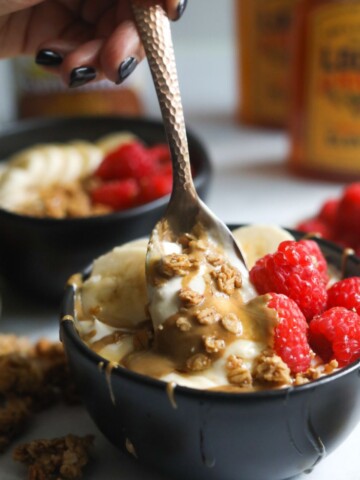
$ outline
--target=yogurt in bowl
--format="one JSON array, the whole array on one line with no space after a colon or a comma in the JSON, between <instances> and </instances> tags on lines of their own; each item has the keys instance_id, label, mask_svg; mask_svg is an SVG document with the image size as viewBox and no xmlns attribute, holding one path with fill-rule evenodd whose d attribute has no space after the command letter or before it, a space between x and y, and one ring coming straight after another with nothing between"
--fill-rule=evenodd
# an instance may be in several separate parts
<instances>
[{"instance_id":1,"label":"yogurt in bowl","mask_svg":"<svg viewBox=\"0 0 360 480\"><path fill-rule=\"evenodd\" d=\"M145 284L129 267L132 254L137 257L140 273L144 276L146 241L139 241L116 249L95 262L91 272L73 278L67 290L61 325L62 337L70 362L89 410L99 427L112 442L142 462L175 478L183 478L187 471L187 465L192 465L195 478L239 478L239 471L244 478L271 479L288 478L311 468L340 442L355 426L358 418L360 399L357 376L359 361L350 359L348 366L320 349L324 359L313 349L321 344L311 341L310 328L302 309L309 315L309 302L293 308L290 321L283 309L284 294L273 292L262 294L254 290L254 298L238 299L242 308L226 319L225 311L216 311L215 321L211 315L206 321L217 328L208 335L209 324L199 324L194 309L206 305L184 306L180 297L179 309L160 325L160 336L155 330L148 311ZM327 242L317 241L331 269L325 272L323 258L312 243L307 266L314 265L325 291L341 277L341 266L346 254ZM176 343L183 334L192 346L185 362L179 357ZM348 255L344 275L353 277L359 275L359 259ZM281 325L286 329L295 318L293 338L300 341L282 343ZM128 259L125 285L133 285L122 298L113 292L121 291L125 275L122 266L124 259ZM122 302L134 294L137 302L128 303L126 308L134 308L134 317L129 310L122 316ZM217 275L210 275L210 285L216 298L225 294L217 289ZM167 329L175 348L165 347L159 339ZM234 280L230 295L241 296L241 285ZM281 231L287 246L298 244L288 237L289 233ZM174 295L179 295L183 287L181 281ZM181 274L182 281L187 282L186 275ZM325 274L331 279L325 284ZM159 276L164 273L159 265ZM315 313L314 318L325 314Z\"/></svg>"}]
</instances>

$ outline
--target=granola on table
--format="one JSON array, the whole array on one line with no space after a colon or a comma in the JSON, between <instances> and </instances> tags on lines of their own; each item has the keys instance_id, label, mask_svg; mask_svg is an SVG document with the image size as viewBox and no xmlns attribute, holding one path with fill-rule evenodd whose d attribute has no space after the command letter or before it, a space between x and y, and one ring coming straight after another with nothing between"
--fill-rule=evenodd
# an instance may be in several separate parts
<instances>
[{"instance_id":1,"label":"granola on table","mask_svg":"<svg viewBox=\"0 0 360 480\"><path fill-rule=\"evenodd\" d=\"M0 452L4 451L15 437L20 434L27 426L34 414L53 404L62 400L68 403L78 403L78 399L73 382L70 377L64 351L61 343L41 339L33 346L27 339L10 335L0 335Z\"/></svg>"},{"instance_id":2,"label":"granola on table","mask_svg":"<svg viewBox=\"0 0 360 480\"><path fill-rule=\"evenodd\" d=\"M29 480L74 480L82 477L83 470L89 461L89 453L95 438L91 435L81 437L70 434L62 438L34 440L26 444L20 445L16 447L13 453L13 459L28 466Z\"/></svg>"}]
</instances>

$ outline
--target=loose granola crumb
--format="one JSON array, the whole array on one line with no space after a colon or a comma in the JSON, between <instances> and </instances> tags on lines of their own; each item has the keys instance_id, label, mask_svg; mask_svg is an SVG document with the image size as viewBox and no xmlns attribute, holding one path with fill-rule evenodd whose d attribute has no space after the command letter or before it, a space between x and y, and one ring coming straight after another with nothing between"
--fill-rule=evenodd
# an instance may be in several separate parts
<instances>
[{"instance_id":1,"label":"loose granola crumb","mask_svg":"<svg viewBox=\"0 0 360 480\"><path fill-rule=\"evenodd\" d=\"M310 367L306 372L298 373L295 378L294 384L297 385L301 385L317 379L321 377L321 373L318 368Z\"/></svg>"},{"instance_id":2,"label":"loose granola crumb","mask_svg":"<svg viewBox=\"0 0 360 480\"><path fill-rule=\"evenodd\" d=\"M211 252L206 256L207 262L214 266L219 266L225 263L223 257L218 254Z\"/></svg>"},{"instance_id":3,"label":"loose granola crumb","mask_svg":"<svg viewBox=\"0 0 360 480\"><path fill-rule=\"evenodd\" d=\"M82 477L83 469L87 464L89 460L89 452L94 440L92 435L81 437L73 435L68 435L62 438L34 440L26 444L20 445L13 451L13 459L24 464L29 466L29 480L60 480L65 479L74 480Z\"/></svg>"},{"instance_id":4,"label":"loose granola crumb","mask_svg":"<svg viewBox=\"0 0 360 480\"><path fill-rule=\"evenodd\" d=\"M159 265L160 270L163 275L167 277L172 277L177 275L182 276L186 275L194 266L194 262L190 259L188 255L184 254L171 254L163 257Z\"/></svg>"},{"instance_id":5,"label":"loose granola crumb","mask_svg":"<svg viewBox=\"0 0 360 480\"><path fill-rule=\"evenodd\" d=\"M2 398L0 408L0 452L3 452L14 438L20 434L25 428L29 419L32 414L32 402L30 397L19 397L12 395Z\"/></svg>"},{"instance_id":6,"label":"loose granola crumb","mask_svg":"<svg viewBox=\"0 0 360 480\"><path fill-rule=\"evenodd\" d=\"M33 394L41 388L42 384L42 372L40 367L36 362L32 361L25 355L17 353L12 353L10 354L0 356L0 394L18 394L22 395L27 394Z\"/></svg>"},{"instance_id":7,"label":"loose granola crumb","mask_svg":"<svg viewBox=\"0 0 360 480\"><path fill-rule=\"evenodd\" d=\"M200 239L192 239L189 243L189 247L192 251L196 250L205 251L207 250L207 246L206 242Z\"/></svg>"},{"instance_id":8,"label":"loose granola crumb","mask_svg":"<svg viewBox=\"0 0 360 480\"><path fill-rule=\"evenodd\" d=\"M257 380L261 382L281 384L290 384L293 382L291 380L290 369L280 357L271 352L265 351L256 358L253 370L253 377Z\"/></svg>"},{"instance_id":9,"label":"loose granola crumb","mask_svg":"<svg viewBox=\"0 0 360 480\"><path fill-rule=\"evenodd\" d=\"M212 270L211 274L216 283L217 288L219 291L228 295L232 295L236 289L241 287L242 283L241 276L239 272L235 269L229 265L223 264L219 270Z\"/></svg>"},{"instance_id":10,"label":"loose granola crumb","mask_svg":"<svg viewBox=\"0 0 360 480\"><path fill-rule=\"evenodd\" d=\"M190 241L194 240L195 238L194 236L188 233L185 233L179 237L178 241L183 247L183 248L187 249L189 246Z\"/></svg>"},{"instance_id":11,"label":"loose granola crumb","mask_svg":"<svg viewBox=\"0 0 360 480\"><path fill-rule=\"evenodd\" d=\"M197 292L189 288L182 288L179 293L179 297L180 299L186 307L191 307L197 305L199 305L204 299L204 295L200 294Z\"/></svg>"},{"instance_id":12,"label":"loose granola crumb","mask_svg":"<svg viewBox=\"0 0 360 480\"><path fill-rule=\"evenodd\" d=\"M335 359L332 360L324 366L324 373L326 374L330 374L334 372L339 366L338 361Z\"/></svg>"},{"instance_id":13,"label":"loose granola crumb","mask_svg":"<svg viewBox=\"0 0 360 480\"><path fill-rule=\"evenodd\" d=\"M224 328L231 333L235 334L236 336L240 336L242 333L243 327L242 329L242 324L237 315L233 313L230 313L222 317L221 321Z\"/></svg>"},{"instance_id":14,"label":"loose granola crumb","mask_svg":"<svg viewBox=\"0 0 360 480\"><path fill-rule=\"evenodd\" d=\"M196 311L194 315L198 322L202 325L209 325L213 324L217 322L221 319L221 316L214 307L210 307L208 308L200 309Z\"/></svg>"},{"instance_id":15,"label":"loose granola crumb","mask_svg":"<svg viewBox=\"0 0 360 480\"><path fill-rule=\"evenodd\" d=\"M181 330L179 331L185 332L189 331L191 328L191 324L187 318L183 317L179 317L176 321L176 326Z\"/></svg>"},{"instance_id":16,"label":"loose granola crumb","mask_svg":"<svg viewBox=\"0 0 360 480\"><path fill-rule=\"evenodd\" d=\"M80 402L75 387L71 379L62 344L58 342L52 342L42 339L33 346L29 343L24 343L23 339L18 344L14 338L9 342L1 335L1 344L7 346L1 351L12 352L0 355L0 398L2 398L2 406L0 406L0 443L4 449L16 432L20 432L32 413L42 410L52 404L61 400L72 404ZM11 429L6 425L12 425ZM11 343L12 347L8 348Z\"/></svg>"},{"instance_id":17,"label":"loose granola crumb","mask_svg":"<svg viewBox=\"0 0 360 480\"><path fill-rule=\"evenodd\" d=\"M186 363L187 368L191 371L201 371L205 370L210 367L211 362L209 358L205 355L200 353L201 354L196 354L189 358Z\"/></svg>"},{"instance_id":18,"label":"loose granola crumb","mask_svg":"<svg viewBox=\"0 0 360 480\"><path fill-rule=\"evenodd\" d=\"M203 339L206 351L211 354L215 353L219 353L219 352L224 350L226 346L225 341L222 339L217 338L214 336L204 336Z\"/></svg>"},{"instance_id":19,"label":"loose granola crumb","mask_svg":"<svg viewBox=\"0 0 360 480\"><path fill-rule=\"evenodd\" d=\"M251 373L244 363L242 358L237 355L230 355L228 358L226 363L227 377L230 383L236 385L240 387L248 387L252 385L252 377Z\"/></svg>"},{"instance_id":20,"label":"loose granola crumb","mask_svg":"<svg viewBox=\"0 0 360 480\"><path fill-rule=\"evenodd\" d=\"M14 353L27 353L31 350L32 346L28 338L24 337L19 337L15 335L9 334L0 334L0 356L7 355Z\"/></svg>"}]
</instances>

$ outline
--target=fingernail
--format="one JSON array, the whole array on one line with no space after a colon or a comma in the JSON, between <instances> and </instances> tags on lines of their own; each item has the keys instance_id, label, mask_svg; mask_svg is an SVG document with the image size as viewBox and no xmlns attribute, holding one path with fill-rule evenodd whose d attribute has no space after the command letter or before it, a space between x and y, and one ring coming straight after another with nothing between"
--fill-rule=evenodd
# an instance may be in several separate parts
<instances>
[{"instance_id":1,"label":"fingernail","mask_svg":"<svg viewBox=\"0 0 360 480\"><path fill-rule=\"evenodd\" d=\"M95 79L96 75L96 71L94 68L90 67L76 67L78 68L74 68L71 72L70 77L69 87L73 88L81 86L85 84L94 79Z\"/></svg>"},{"instance_id":2,"label":"fingernail","mask_svg":"<svg viewBox=\"0 0 360 480\"><path fill-rule=\"evenodd\" d=\"M176 10L176 18L173 20L175 21L179 20L182 16L186 8L188 1L189 0L180 0Z\"/></svg>"},{"instance_id":3,"label":"fingernail","mask_svg":"<svg viewBox=\"0 0 360 480\"><path fill-rule=\"evenodd\" d=\"M46 66L57 66L61 64L63 60L62 56L56 52L55 51L43 49L38 52L35 58L35 63L39 65Z\"/></svg>"},{"instance_id":4,"label":"fingernail","mask_svg":"<svg viewBox=\"0 0 360 480\"><path fill-rule=\"evenodd\" d=\"M136 59L133 57L127 57L120 65L119 69L118 70L118 79L115 84L120 84L133 72L136 67L138 63Z\"/></svg>"}]
</instances>

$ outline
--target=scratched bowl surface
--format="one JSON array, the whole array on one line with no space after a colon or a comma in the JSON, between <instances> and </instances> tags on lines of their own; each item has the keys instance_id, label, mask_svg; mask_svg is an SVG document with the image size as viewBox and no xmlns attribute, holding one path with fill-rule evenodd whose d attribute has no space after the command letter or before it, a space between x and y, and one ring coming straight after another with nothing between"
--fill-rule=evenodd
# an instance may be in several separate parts
<instances>
[{"instance_id":1,"label":"scratched bowl surface","mask_svg":"<svg viewBox=\"0 0 360 480\"><path fill-rule=\"evenodd\" d=\"M81 341L71 320L61 321L61 334L70 365L88 411L104 435L119 448L150 468L166 474L170 478L182 480L189 478L199 480L281 480L311 470L344 440L357 424L360 414L359 361L340 371L308 384L292 388L249 393L230 393L203 391L177 386L171 395L165 383L135 373L122 368L114 368L92 351ZM342 258L341 250L328 242L319 240L319 243L328 261L340 267ZM74 315L74 292L72 287L68 287L65 296L62 315ZM360 275L360 260L355 257L348 257L345 276Z\"/></svg>"},{"instance_id":2,"label":"scratched bowl surface","mask_svg":"<svg viewBox=\"0 0 360 480\"><path fill-rule=\"evenodd\" d=\"M130 209L96 217L61 219L29 217L15 214L0 208L0 267L1 275L23 292L39 297L43 301L59 301L63 294L64 284L73 271L82 269L95 258L118 244L146 235L164 213L168 202L168 197L163 197L152 202ZM0 162L5 161L13 154L24 148L40 143L60 143L78 139L94 141L104 135L115 132L130 131L150 145L166 141L162 122L147 119L113 116L109 117L83 117L35 119L15 123L0 133ZM195 173L194 183L200 196L205 197L209 186L211 174L211 164L207 153L201 142L190 132L188 132L190 157Z\"/></svg>"}]
</instances>

